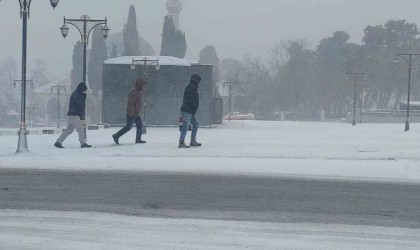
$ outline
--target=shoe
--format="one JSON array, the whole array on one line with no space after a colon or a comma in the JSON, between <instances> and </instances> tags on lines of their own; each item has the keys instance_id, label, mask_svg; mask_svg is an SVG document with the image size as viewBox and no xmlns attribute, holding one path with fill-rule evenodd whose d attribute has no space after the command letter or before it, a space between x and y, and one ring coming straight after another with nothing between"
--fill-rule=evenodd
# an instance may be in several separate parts
<instances>
[{"instance_id":1,"label":"shoe","mask_svg":"<svg viewBox=\"0 0 420 250\"><path fill-rule=\"evenodd\" d=\"M54 146L58 148L64 148L60 142L55 142Z\"/></svg>"},{"instance_id":2,"label":"shoe","mask_svg":"<svg viewBox=\"0 0 420 250\"><path fill-rule=\"evenodd\" d=\"M192 147L198 147L202 146L202 144L197 142L195 139L192 139L190 145Z\"/></svg>"},{"instance_id":3,"label":"shoe","mask_svg":"<svg viewBox=\"0 0 420 250\"><path fill-rule=\"evenodd\" d=\"M181 144L180 142L178 148L190 148L190 146L187 146L183 141Z\"/></svg>"},{"instance_id":4,"label":"shoe","mask_svg":"<svg viewBox=\"0 0 420 250\"><path fill-rule=\"evenodd\" d=\"M142 144L146 143L146 141L140 140L135 142L137 144Z\"/></svg>"},{"instance_id":5,"label":"shoe","mask_svg":"<svg viewBox=\"0 0 420 250\"><path fill-rule=\"evenodd\" d=\"M115 135L112 135L114 141L118 146L119 144L119 137L118 136L114 134Z\"/></svg>"},{"instance_id":6,"label":"shoe","mask_svg":"<svg viewBox=\"0 0 420 250\"><path fill-rule=\"evenodd\" d=\"M93 146L91 145L90 145L86 143L82 145L81 144L81 148L90 148Z\"/></svg>"}]
</instances>

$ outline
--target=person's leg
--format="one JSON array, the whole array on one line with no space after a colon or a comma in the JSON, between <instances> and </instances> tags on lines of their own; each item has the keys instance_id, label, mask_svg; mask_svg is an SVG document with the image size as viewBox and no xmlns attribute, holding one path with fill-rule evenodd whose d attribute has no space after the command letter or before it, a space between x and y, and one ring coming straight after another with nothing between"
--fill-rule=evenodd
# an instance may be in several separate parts
<instances>
[{"instance_id":1,"label":"person's leg","mask_svg":"<svg viewBox=\"0 0 420 250\"><path fill-rule=\"evenodd\" d=\"M190 114L186 112L181 112L182 117L183 121L183 125L181 127L181 131L179 141L179 145L180 147L184 147L185 145L185 139L187 132L188 128L188 124L189 124L191 118L191 114Z\"/></svg>"},{"instance_id":2,"label":"person's leg","mask_svg":"<svg viewBox=\"0 0 420 250\"><path fill-rule=\"evenodd\" d=\"M202 144L197 142L196 140L196 136L198 131L199 124L195 117L195 115L192 115L191 120L192 127L191 140L190 146L201 146Z\"/></svg>"},{"instance_id":3,"label":"person's leg","mask_svg":"<svg viewBox=\"0 0 420 250\"><path fill-rule=\"evenodd\" d=\"M143 125L142 120L140 116L138 116L138 118L137 116L135 120L136 128L136 141L134 142L139 143L146 143L146 141L144 141L141 139L142 135L142 129Z\"/></svg>"},{"instance_id":4,"label":"person's leg","mask_svg":"<svg viewBox=\"0 0 420 250\"><path fill-rule=\"evenodd\" d=\"M57 138L56 145L57 143L61 146L62 144L65 140L74 130L75 129L70 121L70 118L72 117L67 117L69 118L68 123L66 128L62 133L58 139Z\"/></svg>"},{"instance_id":5,"label":"person's leg","mask_svg":"<svg viewBox=\"0 0 420 250\"><path fill-rule=\"evenodd\" d=\"M73 116L72 118L71 116L70 122L71 122L73 127L75 128L78 133L80 144L81 146L86 144L85 133L85 128L80 119L78 116Z\"/></svg>"},{"instance_id":6,"label":"person's leg","mask_svg":"<svg viewBox=\"0 0 420 250\"><path fill-rule=\"evenodd\" d=\"M127 120L126 125L120 130L115 134L113 136L115 141L115 138L118 142L118 138L125 134L126 133L131 130L132 126L133 126L134 120L132 117L127 116L126 118Z\"/></svg>"}]
</instances>

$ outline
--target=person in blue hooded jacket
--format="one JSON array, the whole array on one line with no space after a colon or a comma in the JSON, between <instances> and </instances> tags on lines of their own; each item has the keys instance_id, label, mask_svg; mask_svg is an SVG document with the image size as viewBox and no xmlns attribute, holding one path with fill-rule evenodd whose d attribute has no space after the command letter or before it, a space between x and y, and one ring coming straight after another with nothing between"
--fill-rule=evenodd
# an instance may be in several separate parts
<instances>
[{"instance_id":1,"label":"person in blue hooded jacket","mask_svg":"<svg viewBox=\"0 0 420 250\"><path fill-rule=\"evenodd\" d=\"M187 86L184 91L183 99L183 103L180 110L181 112L180 122L182 122L180 129L179 148L199 147L203 144L197 142L196 137L198 129L199 124L195 116L199 106L199 97L198 88L201 78L198 74L193 74L191 77L190 82ZM191 122L192 128L190 146L185 145L185 139L187 132L188 126Z\"/></svg>"},{"instance_id":2,"label":"person in blue hooded jacket","mask_svg":"<svg viewBox=\"0 0 420 250\"><path fill-rule=\"evenodd\" d=\"M81 82L76 89L72 94L70 98L68 116L68 123L67 127L60 136L55 143L54 146L58 148L65 148L61 145L67 137L76 129L78 133L80 144L82 148L90 148L91 146L86 143L85 130L85 106L87 86L84 82Z\"/></svg>"}]
</instances>

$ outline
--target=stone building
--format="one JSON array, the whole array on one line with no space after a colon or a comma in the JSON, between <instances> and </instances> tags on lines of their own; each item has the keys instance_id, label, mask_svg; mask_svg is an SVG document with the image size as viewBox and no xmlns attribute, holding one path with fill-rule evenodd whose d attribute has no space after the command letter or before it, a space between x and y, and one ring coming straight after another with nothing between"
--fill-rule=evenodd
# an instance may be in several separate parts
<instances>
[{"instance_id":1,"label":"stone building","mask_svg":"<svg viewBox=\"0 0 420 250\"><path fill-rule=\"evenodd\" d=\"M213 125L215 88L212 65L201 65L197 63L192 63L186 59L181 59L173 57L161 56L127 56L110 59L104 62L103 79L103 116L104 122L112 125L119 126L125 124L126 120L126 109L128 92L133 89L135 81L140 77L145 77L148 83L144 90L143 105L141 116L145 124L149 126L179 126L180 107L182 103L184 89L189 82L191 75L196 73L203 77L199 87L200 104L197 116L201 126L209 126ZM143 60L148 61L145 67L143 62L134 69L131 67L134 60ZM155 69L155 65L151 65L154 60L159 60L160 70Z\"/></svg>"}]
</instances>

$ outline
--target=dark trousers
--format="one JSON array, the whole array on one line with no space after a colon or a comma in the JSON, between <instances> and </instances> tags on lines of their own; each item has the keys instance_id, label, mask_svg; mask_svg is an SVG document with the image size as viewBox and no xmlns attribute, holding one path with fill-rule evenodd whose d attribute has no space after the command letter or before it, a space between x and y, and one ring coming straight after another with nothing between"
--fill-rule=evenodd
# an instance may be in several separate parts
<instances>
[{"instance_id":1,"label":"dark trousers","mask_svg":"<svg viewBox=\"0 0 420 250\"><path fill-rule=\"evenodd\" d=\"M130 131L134 123L136 124L136 129L137 127L136 134L136 142L140 141L141 140L142 132L142 121L140 116L134 117L127 116L127 122L125 127L124 127L119 131L115 134L118 138L120 137L129 131Z\"/></svg>"}]
</instances>

